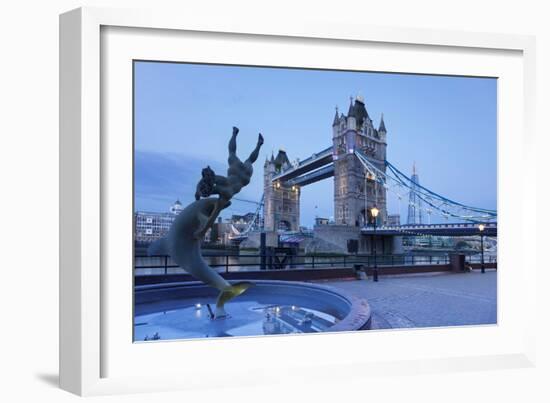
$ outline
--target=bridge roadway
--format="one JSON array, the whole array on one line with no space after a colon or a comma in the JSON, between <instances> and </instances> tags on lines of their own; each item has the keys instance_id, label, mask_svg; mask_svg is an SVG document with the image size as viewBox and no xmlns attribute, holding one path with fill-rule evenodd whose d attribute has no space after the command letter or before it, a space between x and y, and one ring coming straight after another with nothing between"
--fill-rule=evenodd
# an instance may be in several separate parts
<instances>
[{"instance_id":1,"label":"bridge roadway","mask_svg":"<svg viewBox=\"0 0 550 403\"><path fill-rule=\"evenodd\" d=\"M400 236L428 235L441 236L469 236L482 235L476 223L449 223L447 224L415 224L395 226L384 226L376 227L376 232L372 226L362 228L361 233L365 235L377 235ZM485 227L483 234L484 236L497 237L497 223L484 223Z\"/></svg>"},{"instance_id":2,"label":"bridge roadway","mask_svg":"<svg viewBox=\"0 0 550 403\"><path fill-rule=\"evenodd\" d=\"M334 176L334 165L332 164L323 167L312 172L291 179L286 182L289 186L296 185L302 187Z\"/></svg>"},{"instance_id":3,"label":"bridge roadway","mask_svg":"<svg viewBox=\"0 0 550 403\"><path fill-rule=\"evenodd\" d=\"M299 176L332 163L333 159L332 155L333 147L331 146L323 150L302 161L297 165L273 177L273 182L277 181L288 182L292 179L299 177ZM332 175L324 177L330 177Z\"/></svg>"}]
</instances>

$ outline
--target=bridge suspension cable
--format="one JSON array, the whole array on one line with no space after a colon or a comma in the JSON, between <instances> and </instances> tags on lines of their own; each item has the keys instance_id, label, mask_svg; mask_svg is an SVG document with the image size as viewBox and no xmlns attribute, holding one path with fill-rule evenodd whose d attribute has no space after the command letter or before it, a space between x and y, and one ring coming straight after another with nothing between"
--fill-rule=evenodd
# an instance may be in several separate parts
<instances>
[{"instance_id":1,"label":"bridge suspension cable","mask_svg":"<svg viewBox=\"0 0 550 403\"><path fill-rule=\"evenodd\" d=\"M463 204L449 199L434 192L419 184L417 185L420 189L436 198L444 201L450 204L462 207L463 209L476 212L485 213L496 217L497 215L496 210L491 210L469 206ZM386 161L386 166L392 170L396 175L409 183L412 183L412 179L411 179L404 174L388 161Z\"/></svg>"},{"instance_id":2,"label":"bridge suspension cable","mask_svg":"<svg viewBox=\"0 0 550 403\"><path fill-rule=\"evenodd\" d=\"M233 197L232 200L240 201L241 202L253 204L257 205L261 205L264 203L263 194L259 202L257 201L245 199L237 198Z\"/></svg>"},{"instance_id":3,"label":"bridge suspension cable","mask_svg":"<svg viewBox=\"0 0 550 403\"><path fill-rule=\"evenodd\" d=\"M233 200L250 203L256 204L257 206L252 219L249 222L247 226L244 230L239 232L233 225L232 230L235 234L232 238L247 237L250 231L254 229L256 222L261 228L262 224L260 215L264 205L264 195L263 193L259 202L243 199L233 198Z\"/></svg>"},{"instance_id":4,"label":"bridge suspension cable","mask_svg":"<svg viewBox=\"0 0 550 403\"><path fill-rule=\"evenodd\" d=\"M431 216L432 212L436 212L445 218L454 217L461 220L475 222L496 220L497 216L497 211L480 208L465 205L442 196L419 184L415 183L388 161L385 161L385 166L389 169L389 173L384 172L371 163L366 156L360 150L355 150L355 154L361 162L371 178L381 184L390 192L397 195L399 202L399 210L401 210L401 200L404 195L409 192L414 192L418 199L430 207L424 208L418 204L415 204L415 208L425 210ZM405 194L400 194L393 189L395 188L406 189Z\"/></svg>"}]
</instances>

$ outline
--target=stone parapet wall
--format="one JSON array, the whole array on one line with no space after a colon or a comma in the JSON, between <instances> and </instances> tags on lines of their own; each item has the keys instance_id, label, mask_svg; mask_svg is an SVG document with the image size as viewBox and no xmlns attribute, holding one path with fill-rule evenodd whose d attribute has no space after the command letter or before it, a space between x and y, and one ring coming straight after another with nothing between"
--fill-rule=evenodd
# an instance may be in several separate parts
<instances>
[{"instance_id":1,"label":"stone parapet wall","mask_svg":"<svg viewBox=\"0 0 550 403\"><path fill-rule=\"evenodd\" d=\"M347 250L347 243L349 239L358 240L360 236L360 228L352 226L344 225L339 225L335 224L333 225L318 225L314 227L314 237L321 239L325 241L333 244L344 250Z\"/></svg>"}]
</instances>

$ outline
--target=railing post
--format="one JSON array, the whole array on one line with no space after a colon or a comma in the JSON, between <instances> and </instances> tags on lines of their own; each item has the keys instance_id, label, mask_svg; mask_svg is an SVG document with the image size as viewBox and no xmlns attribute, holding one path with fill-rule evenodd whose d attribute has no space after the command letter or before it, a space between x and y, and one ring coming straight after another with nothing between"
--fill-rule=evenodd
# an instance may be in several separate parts
<instances>
[{"instance_id":1,"label":"railing post","mask_svg":"<svg viewBox=\"0 0 550 403\"><path fill-rule=\"evenodd\" d=\"M168 255L165 255L164 258L164 274L167 275L168 265Z\"/></svg>"},{"instance_id":2,"label":"railing post","mask_svg":"<svg viewBox=\"0 0 550 403\"><path fill-rule=\"evenodd\" d=\"M266 234L265 232L261 232L260 237L260 270L266 270Z\"/></svg>"},{"instance_id":3,"label":"railing post","mask_svg":"<svg viewBox=\"0 0 550 403\"><path fill-rule=\"evenodd\" d=\"M346 255L344 255L343 260L344 258L343 262L344 260L344 269L346 266Z\"/></svg>"},{"instance_id":4,"label":"railing post","mask_svg":"<svg viewBox=\"0 0 550 403\"><path fill-rule=\"evenodd\" d=\"M225 256L225 272L228 273L229 271L229 256L227 253Z\"/></svg>"},{"instance_id":5,"label":"railing post","mask_svg":"<svg viewBox=\"0 0 550 403\"><path fill-rule=\"evenodd\" d=\"M315 266L315 255L312 255L312 268L316 267Z\"/></svg>"}]
</instances>

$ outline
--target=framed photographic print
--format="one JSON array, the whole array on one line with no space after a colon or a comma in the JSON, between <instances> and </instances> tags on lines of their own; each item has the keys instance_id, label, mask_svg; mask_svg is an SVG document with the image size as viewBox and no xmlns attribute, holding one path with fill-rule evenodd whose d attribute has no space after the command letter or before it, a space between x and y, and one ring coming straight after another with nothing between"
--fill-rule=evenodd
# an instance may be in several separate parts
<instances>
[{"instance_id":1,"label":"framed photographic print","mask_svg":"<svg viewBox=\"0 0 550 403\"><path fill-rule=\"evenodd\" d=\"M282 27L251 22L204 20L152 12L78 8L61 16L61 146L60 380L63 388L82 395L291 381L298 370L305 379L331 379L370 374L529 366L532 354L533 257L527 253L524 219L534 206L517 165L530 154L529 132L533 86L533 41L530 37L304 23Z\"/></svg>"}]
</instances>

